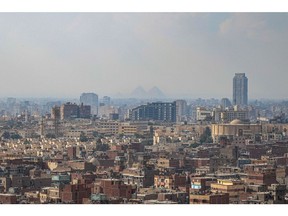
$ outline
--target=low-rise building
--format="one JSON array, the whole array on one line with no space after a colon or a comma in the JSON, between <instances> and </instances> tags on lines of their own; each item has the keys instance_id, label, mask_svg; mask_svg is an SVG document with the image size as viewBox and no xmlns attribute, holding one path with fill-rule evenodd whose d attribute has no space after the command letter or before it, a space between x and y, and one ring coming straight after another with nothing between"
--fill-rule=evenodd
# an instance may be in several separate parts
<instances>
[{"instance_id":1,"label":"low-rise building","mask_svg":"<svg viewBox=\"0 0 288 216\"><path fill-rule=\"evenodd\" d=\"M189 198L190 204L229 204L229 194L227 193L206 193L208 194L202 193L202 194L197 193L195 194L190 194Z\"/></svg>"},{"instance_id":2,"label":"low-rise building","mask_svg":"<svg viewBox=\"0 0 288 216\"><path fill-rule=\"evenodd\" d=\"M2 194L4 193L0 194L0 204L17 204L17 195L13 194Z\"/></svg>"},{"instance_id":3,"label":"low-rise building","mask_svg":"<svg viewBox=\"0 0 288 216\"><path fill-rule=\"evenodd\" d=\"M228 193L229 195L229 202L232 203L239 203L239 197L240 193L244 192L244 185L243 181L239 180L225 179L220 179L216 182L218 183L212 183L211 186L211 192L218 193Z\"/></svg>"}]
</instances>

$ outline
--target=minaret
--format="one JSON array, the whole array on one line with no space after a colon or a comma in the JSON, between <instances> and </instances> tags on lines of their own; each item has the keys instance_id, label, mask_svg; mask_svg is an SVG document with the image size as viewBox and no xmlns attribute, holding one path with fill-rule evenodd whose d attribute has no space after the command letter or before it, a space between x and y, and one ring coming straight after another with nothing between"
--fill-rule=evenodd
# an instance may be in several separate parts
<instances>
[{"instance_id":1,"label":"minaret","mask_svg":"<svg viewBox=\"0 0 288 216\"><path fill-rule=\"evenodd\" d=\"M55 135L56 139L58 137L59 127L58 129L59 124L58 126L59 122L57 118L54 119L54 125Z\"/></svg>"}]
</instances>

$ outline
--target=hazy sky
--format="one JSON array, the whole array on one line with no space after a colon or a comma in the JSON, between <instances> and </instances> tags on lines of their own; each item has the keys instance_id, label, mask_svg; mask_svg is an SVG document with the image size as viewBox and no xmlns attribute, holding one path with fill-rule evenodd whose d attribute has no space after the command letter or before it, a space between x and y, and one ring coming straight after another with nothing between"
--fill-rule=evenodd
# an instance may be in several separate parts
<instances>
[{"instance_id":1,"label":"hazy sky","mask_svg":"<svg viewBox=\"0 0 288 216\"><path fill-rule=\"evenodd\" d=\"M248 78L249 98L288 98L288 13L0 13L0 73L1 77L0 92L1 98L10 96L17 97L79 97L82 92L95 92L101 96L106 95L112 96L118 93L128 94L140 85L147 90L155 86L159 87L166 95L189 95L193 97L211 98L232 97L232 80L235 73L245 73Z\"/></svg>"}]
</instances>

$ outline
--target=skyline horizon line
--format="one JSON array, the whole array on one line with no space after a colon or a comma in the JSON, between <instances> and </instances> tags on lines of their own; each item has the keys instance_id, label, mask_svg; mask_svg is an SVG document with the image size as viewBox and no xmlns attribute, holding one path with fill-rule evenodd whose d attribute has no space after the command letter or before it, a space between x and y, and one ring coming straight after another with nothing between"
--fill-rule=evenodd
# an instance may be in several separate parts
<instances>
[{"instance_id":1,"label":"skyline horizon line","mask_svg":"<svg viewBox=\"0 0 288 216\"><path fill-rule=\"evenodd\" d=\"M168 96L160 98L150 98L130 97L117 97L107 94L100 95L95 92L86 92L89 93L94 93L98 95L98 100L101 99L106 96L110 97L112 99L119 99L126 100L130 99L145 100L167 100L172 99L179 100L183 99L184 100L196 100L200 99L207 100L213 100L211 99L219 100L227 98L231 101L232 101L232 96L231 98L227 97L212 97L214 96L209 97L205 97L195 96L197 97L189 96ZM0 100L11 98L20 99L56 99L61 100L59 99L65 100L69 99L74 100L80 100L80 97L82 93L80 93L78 97L76 96L11 96L13 95L7 96L0 96ZM266 98L262 97L256 98L258 97L252 98L247 100L250 101L263 100L282 101L288 101L288 97L286 98Z\"/></svg>"}]
</instances>

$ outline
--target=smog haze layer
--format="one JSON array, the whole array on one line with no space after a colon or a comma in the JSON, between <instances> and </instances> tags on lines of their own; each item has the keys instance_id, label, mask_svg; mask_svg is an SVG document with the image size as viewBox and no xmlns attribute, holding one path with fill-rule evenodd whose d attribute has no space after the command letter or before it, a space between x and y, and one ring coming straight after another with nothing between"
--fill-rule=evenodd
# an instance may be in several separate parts
<instances>
[{"instance_id":1,"label":"smog haze layer","mask_svg":"<svg viewBox=\"0 0 288 216\"><path fill-rule=\"evenodd\" d=\"M235 73L245 73L249 80L249 98L286 98L288 73L287 72L288 60L288 13L0 13L0 62L1 90L0 97L77 97L83 92L95 92L101 95L130 95L133 90L139 86L147 90L156 86L168 96L215 97L232 97L232 79Z\"/></svg>"}]
</instances>

